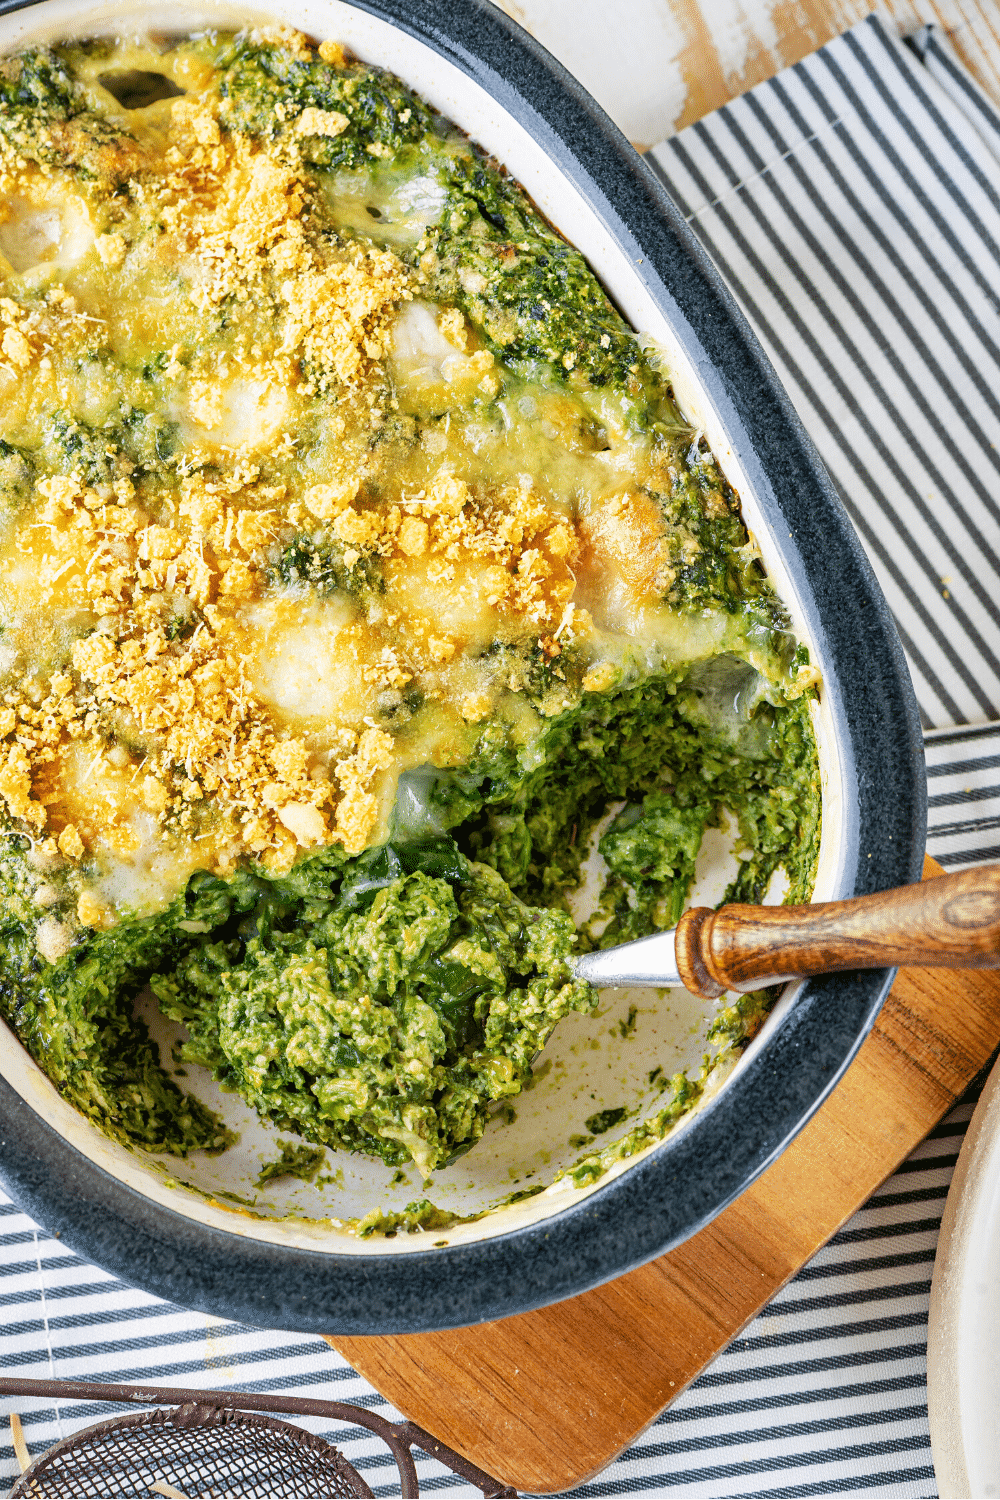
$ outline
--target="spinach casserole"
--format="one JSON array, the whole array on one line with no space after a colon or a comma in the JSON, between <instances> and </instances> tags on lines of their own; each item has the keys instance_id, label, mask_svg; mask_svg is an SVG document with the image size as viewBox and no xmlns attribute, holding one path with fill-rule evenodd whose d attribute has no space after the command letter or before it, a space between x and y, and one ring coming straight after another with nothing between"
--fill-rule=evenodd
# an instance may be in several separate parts
<instances>
[{"instance_id":1,"label":"spinach casserole","mask_svg":"<svg viewBox=\"0 0 1000 1500\"><path fill-rule=\"evenodd\" d=\"M559 1018L596 1000L572 972L572 953L672 926L684 907L705 829L733 822L741 864L728 898L759 901L780 866L792 901L809 899L819 846L820 790L811 716L817 681L705 439L682 418L657 358L624 323L587 266L500 167L396 78L290 31L168 40L99 40L32 50L0 64L0 1013L67 1100L120 1142L154 1152L223 1151L233 1138L215 1114L177 1085L132 1007L144 985L187 1035L176 1062L201 1065L281 1129L430 1173L478 1140L493 1106L518 1094ZM588 920L575 924L568 905L590 854L600 855L603 886ZM724 1011L716 1032L737 1046L759 1022L765 1003L754 997ZM679 1080L671 1119L697 1093Z\"/></svg>"}]
</instances>

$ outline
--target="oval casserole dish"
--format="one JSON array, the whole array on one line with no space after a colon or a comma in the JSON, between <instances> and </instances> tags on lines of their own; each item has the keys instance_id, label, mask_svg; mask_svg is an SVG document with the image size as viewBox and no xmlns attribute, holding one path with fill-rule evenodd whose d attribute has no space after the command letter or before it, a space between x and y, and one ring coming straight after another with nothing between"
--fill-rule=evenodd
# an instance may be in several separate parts
<instances>
[{"instance_id":1,"label":"oval casserole dish","mask_svg":"<svg viewBox=\"0 0 1000 1500\"><path fill-rule=\"evenodd\" d=\"M921 727L905 663L887 607L831 483L756 340L698 243L648 167L578 84L489 0L395 0L358 6L319 0L254 9L95 5L82 0L45 0L33 5L0 5L0 51L7 53L33 43L142 29L175 33L280 20L316 38L339 40L360 58L395 73L504 164L548 217L585 255L629 323L660 346L682 408L705 435L740 500L773 581L823 678L818 732L825 822L815 899L840 899L920 879L926 799ZM893 974L841 974L790 988L721 1090L678 1131L583 1192L538 1196L509 1213L464 1226L440 1248L422 1248L429 1236L358 1242L230 1212L175 1188L75 1115L6 1031L0 1049L0 1181L19 1205L81 1255L170 1301L234 1320L310 1332L357 1334L418 1332L505 1317L580 1293L668 1250L709 1222L781 1152L836 1084L874 1022Z\"/></svg>"}]
</instances>

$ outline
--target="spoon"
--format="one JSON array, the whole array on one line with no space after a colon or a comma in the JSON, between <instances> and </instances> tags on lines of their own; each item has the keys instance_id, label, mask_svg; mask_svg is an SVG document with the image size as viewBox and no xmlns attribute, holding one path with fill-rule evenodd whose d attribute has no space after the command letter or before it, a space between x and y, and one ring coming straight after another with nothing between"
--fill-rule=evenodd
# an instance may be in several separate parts
<instances>
[{"instance_id":1,"label":"spoon","mask_svg":"<svg viewBox=\"0 0 1000 1500\"><path fill-rule=\"evenodd\" d=\"M989 865L870 895L841 901L792 906L727 905L715 910L703 906L688 910L675 928L616 947L583 955L575 960L575 974L597 988L682 985L700 998L715 999L727 991L748 992L797 978L837 971L917 965L948 968L1000 968L1000 865Z\"/></svg>"}]
</instances>

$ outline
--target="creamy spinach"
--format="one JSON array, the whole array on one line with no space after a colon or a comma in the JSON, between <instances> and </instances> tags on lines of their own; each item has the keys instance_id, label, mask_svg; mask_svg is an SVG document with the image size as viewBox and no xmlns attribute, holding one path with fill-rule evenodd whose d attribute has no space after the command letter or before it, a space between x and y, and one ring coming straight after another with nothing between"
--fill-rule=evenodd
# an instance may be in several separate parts
<instances>
[{"instance_id":1,"label":"creamy spinach","mask_svg":"<svg viewBox=\"0 0 1000 1500\"><path fill-rule=\"evenodd\" d=\"M311 1148L307 1145L297 1146L282 1141L280 1145L279 1157L264 1164L257 1176L256 1183L258 1187L263 1187L269 1182L290 1178L296 1178L306 1181L313 1181L325 1161L325 1154L321 1149Z\"/></svg>"},{"instance_id":2,"label":"creamy spinach","mask_svg":"<svg viewBox=\"0 0 1000 1500\"><path fill-rule=\"evenodd\" d=\"M247 1099L262 1117L313 1140L378 1154L393 1165L413 1160L426 1176L480 1138L491 1103L517 1094L555 1025L570 1009L590 1009L592 994L570 971L573 925L563 912L525 907L490 866L468 862L449 839L383 847L335 872L320 856L308 874L315 894L305 902L286 899L281 883L267 891L242 925L243 935L199 944L188 952L169 975L153 975L152 987L165 1014L185 1024L192 1036L180 1055L212 1068L218 1080Z\"/></svg>"},{"instance_id":3,"label":"creamy spinach","mask_svg":"<svg viewBox=\"0 0 1000 1500\"><path fill-rule=\"evenodd\" d=\"M558 1020L596 1000L572 975L572 953L671 926L684 908L705 829L735 819L742 860L729 897L758 902L781 867L793 901L809 899L818 853L821 795L810 713L818 684L706 440L684 421L658 360L625 324L586 265L501 168L395 78L291 32L193 38L164 52L133 41L69 43L0 62L0 832L0 1011L68 1100L123 1143L177 1155L227 1148L226 1127L168 1076L131 1005L143 984L188 1035L180 1051L284 1131L432 1172L475 1144L497 1103L517 1096ZM594 841L609 870L597 910L577 930L568 905ZM759 1023L768 1001L750 996L721 1015L714 1038L737 1046ZM649 1140L695 1103L704 1081L676 1078ZM364 1233L449 1223L423 1200ZM263 1168L262 1180L312 1166L308 1146ZM615 1109L587 1121L593 1137L623 1122Z\"/></svg>"}]
</instances>

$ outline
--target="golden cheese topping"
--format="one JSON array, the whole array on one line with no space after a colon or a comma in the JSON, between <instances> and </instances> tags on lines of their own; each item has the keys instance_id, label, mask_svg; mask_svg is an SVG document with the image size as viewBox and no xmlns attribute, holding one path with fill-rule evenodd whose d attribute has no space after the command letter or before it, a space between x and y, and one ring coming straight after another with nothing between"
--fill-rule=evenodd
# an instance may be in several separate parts
<instances>
[{"instance_id":1,"label":"golden cheese topping","mask_svg":"<svg viewBox=\"0 0 1000 1500\"><path fill-rule=\"evenodd\" d=\"M342 134L347 116L310 107L273 140L224 128L215 69L196 53L123 42L78 65L95 108L128 127L128 139L93 149L89 176L57 139L47 161L27 159L7 140L0 155L0 433L8 497L0 520L0 804L43 853L87 869L78 915L91 926L162 905L197 868L228 874L245 858L286 871L302 851L337 841L352 855L384 836L400 773L410 767L463 765L486 721L499 716L520 734L571 704L573 692L613 687L630 652L689 662L723 651L735 626L726 612L680 611L662 603L678 570L697 557L701 544L649 497L673 485L672 450L629 421L620 400L504 368L460 308L433 300L433 253L402 254L442 206L432 179L381 189L354 174L318 175L301 156L302 140ZM113 69L164 72L184 94L125 112L99 81ZM545 693L523 694L531 662L549 667ZM559 663L570 646L580 667L573 688ZM380 213L390 225L378 242L363 231Z\"/></svg>"}]
</instances>

